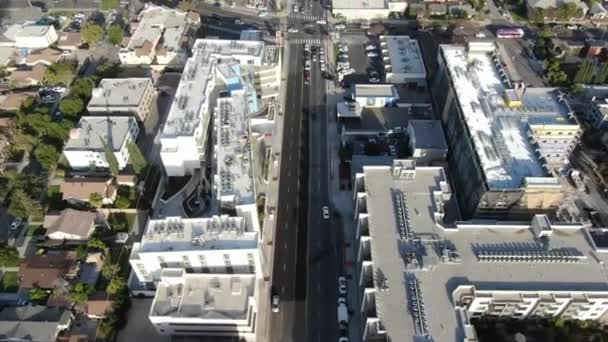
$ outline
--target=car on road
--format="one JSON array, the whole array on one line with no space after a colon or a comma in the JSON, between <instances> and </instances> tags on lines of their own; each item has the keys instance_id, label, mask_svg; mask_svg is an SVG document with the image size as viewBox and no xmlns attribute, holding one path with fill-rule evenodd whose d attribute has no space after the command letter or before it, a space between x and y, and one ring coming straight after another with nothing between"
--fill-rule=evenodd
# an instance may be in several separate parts
<instances>
[{"instance_id":1,"label":"car on road","mask_svg":"<svg viewBox=\"0 0 608 342\"><path fill-rule=\"evenodd\" d=\"M379 83L380 81L380 79L378 78L373 77L375 78L370 78L369 81L371 83Z\"/></svg>"},{"instance_id":2,"label":"car on road","mask_svg":"<svg viewBox=\"0 0 608 342\"><path fill-rule=\"evenodd\" d=\"M573 24L569 25L568 25L565 27L569 30L577 30L579 27L577 25Z\"/></svg>"},{"instance_id":3,"label":"car on road","mask_svg":"<svg viewBox=\"0 0 608 342\"><path fill-rule=\"evenodd\" d=\"M279 296L277 295L273 295L272 298L272 312L277 313L279 312Z\"/></svg>"},{"instance_id":4,"label":"car on road","mask_svg":"<svg viewBox=\"0 0 608 342\"><path fill-rule=\"evenodd\" d=\"M308 71L311 69L311 62L310 60L306 60L305 63L305 70Z\"/></svg>"},{"instance_id":5,"label":"car on road","mask_svg":"<svg viewBox=\"0 0 608 342\"><path fill-rule=\"evenodd\" d=\"M326 65L324 61L321 61L320 66L322 72L325 72L326 70Z\"/></svg>"},{"instance_id":6,"label":"car on road","mask_svg":"<svg viewBox=\"0 0 608 342\"><path fill-rule=\"evenodd\" d=\"M322 210L323 212L323 217L324 219L328 219L330 218L330 214L328 206L323 206Z\"/></svg>"},{"instance_id":7,"label":"car on road","mask_svg":"<svg viewBox=\"0 0 608 342\"><path fill-rule=\"evenodd\" d=\"M309 44L305 44L304 46L304 50L307 52L310 52L310 46Z\"/></svg>"},{"instance_id":8,"label":"car on road","mask_svg":"<svg viewBox=\"0 0 608 342\"><path fill-rule=\"evenodd\" d=\"M335 29L339 30L343 30L346 29L346 25L341 23L334 25Z\"/></svg>"},{"instance_id":9,"label":"car on road","mask_svg":"<svg viewBox=\"0 0 608 342\"><path fill-rule=\"evenodd\" d=\"M338 286L339 294L342 295L346 295L347 293L347 282L345 277L344 276L340 276L338 279Z\"/></svg>"},{"instance_id":10,"label":"car on road","mask_svg":"<svg viewBox=\"0 0 608 342\"><path fill-rule=\"evenodd\" d=\"M242 25L244 23L243 21L239 19L235 19L234 22L234 23L238 25Z\"/></svg>"},{"instance_id":11,"label":"car on road","mask_svg":"<svg viewBox=\"0 0 608 342\"><path fill-rule=\"evenodd\" d=\"M339 47L339 51L342 52L343 52L347 53L349 50L347 45L340 45Z\"/></svg>"},{"instance_id":12,"label":"car on road","mask_svg":"<svg viewBox=\"0 0 608 342\"><path fill-rule=\"evenodd\" d=\"M299 8L298 5L293 5L292 8L293 12L297 13L299 12Z\"/></svg>"},{"instance_id":13,"label":"car on road","mask_svg":"<svg viewBox=\"0 0 608 342\"><path fill-rule=\"evenodd\" d=\"M268 12L266 11L260 11L259 13L258 11L258 16L260 17L264 17L268 15Z\"/></svg>"},{"instance_id":14,"label":"car on road","mask_svg":"<svg viewBox=\"0 0 608 342\"><path fill-rule=\"evenodd\" d=\"M349 338L347 337L341 336L343 337L339 337L338 342L349 342Z\"/></svg>"},{"instance_id":15,"label":"car on road","mask_svg":"<svg viewBox=\"0 0 608 342\"><path fill-rule=\"evenodd\" d=\"M320 25L324 25L327 24L327 21L323 19L320 19L315 22Z\"/></svg>"},{"instance_id":16,"label":"car on road","mask_svg":"<svg viewBox=\"0 0 608 342\"><path fill-rule=\"evenodd\" d=\"M373 44L369 44L367 45L366 46L366 50L376 50L377 48L377 46Z\"/></svg>"},{"instance_id":17,"label":"car on road","mask_svg":"<svg viewBox=\"0 0 608 342\"><path fill-rule=\"evenodd\" d=\"M371 58L376 57L378 57L378 53L371 51L370 51L366 53L367 56Z\"/></svg>"},{"instance_id":18,"label":"car on road","mask_svg":"<svg viewBox=\"0 0 608 342\"><path fill-rule=\"evenodd\" d=\"M289 27L287 31L290 33L297 33L299 30L297 28L293 27Z\"/></svg>"},{"instance_id":19,"label":"car on road","mask_svg":"<svg viewBox=\"0 0 608 342\"><path fill-rule=\"evenodd\" d=\"M16 230L21 225L22 221L22 219L21 218L17 218L11 223L10 228L12 230Z\"/></svg>"}]
</instances>

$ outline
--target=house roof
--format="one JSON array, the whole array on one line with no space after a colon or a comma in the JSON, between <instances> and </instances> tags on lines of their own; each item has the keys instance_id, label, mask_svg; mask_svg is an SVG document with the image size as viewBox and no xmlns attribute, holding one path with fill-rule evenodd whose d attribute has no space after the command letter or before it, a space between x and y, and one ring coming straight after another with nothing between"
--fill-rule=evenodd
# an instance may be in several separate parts
<instances>
[{"instance_id":1,"label":"house roof","mask_svg":"<svg viewBox=\"0 0 608 342\"><path fill-rule=\"evenodd\" d=\"M12 127L15 123L15 118L13 117L1 117L0 120L0 128L8 128Z\"/></svg>"},{"instance_id":2,"label":"house roof","mask_svg":"<svg viewBox=\"0 0 608 342\"><path fill-rule=\"evenodd\" d=\"M92 178L66 178L64 181L60 183L60 190L63 194L63 199L75 199L84 201L88 201L92 193L98 193L107 198L111 198L115 192L115 188L110 184L109 179L101 178L96 179Z\"/></svg>"},{"instance_id":3,"label":"house roof","mask_svg":"<svg viewBox=\"0 0 608 342\"><path fill-rule=\"evenodd\" d=\"M46 234L47 236L53 233L58 232L74 235L84 238L88 238L92 232L92 227L95 222L98 214L94 212L80 211L70 208L62 211L56 214L49 214L45 215L43 225L47 230Z\"/></svg>"},{"instance_id":4,"label":"house roof","mask_svg":"<svg viewBox=\"0 0 608 342\"><path fill-rule=\"evenodd\" d=\"M62 47L74 47L80 45L81 41L82 41L81 34L80 32L60 32L59 37L57 42L57 46L61 48Z\"/></svg>"},{"instance_id":5,"label":"house roof","mask_svg":"<svg viewBox=\"0 0 608 342\"><path fill-rule=\"evenodd\" d=\"M36 286L43 288L54 288L57 283L73 269L77 260L76 252L67 251L58 251L60 252L49 253L42 255L34 255L27 258L20 266L20 274L22 278L21 283L21 288L32 288Z\"/></svg>"},{"instance_id":6,"label":"house roof","mask_svg":"<svg viewBox=\"0 0 608 342\"><path fill-rule=\"evenodd\" d=\"M27 305L29 306L7 307L0 310L0 321L18 321L41 322L56 322L67 323L70 314L65 310L57 308L52 308L41 305Z\"/></svg>"},{"instance_id":7,"label":"house roof","mask_svg":"<svg viewBox=\"0 0 608 342\"><path fill-rule=\"evenodd\" d=\"M120 174L116 176L116 180L118 184L129 184L133 183L134 184L137 180L137 175L122 174L121 176Z\"/></svg>"},{"instance_id":8,"label":"house roof","mask_svg":"<svg viewBox=\"0 0 608 342\"><path fill-rule=\"evenodd\" d=\"M37 50L32 52L26 57L25 62L28 65L32 65L40 63L44 63L48 65L58 62L62 58L61 51L49 48Z\"/></svg>"},{"instance_id":9,"label":"house roof","mask_svg":"<svg viewBox=\"0 0 608 342\"><path fill-rule=\"evenodd\" d=\"M58 323L54 322L24 322L16 321L4 322L0 321L0 339L4 341L8 340L31 341L54 341L58 332Z\"/></svg>"},{"instance_id":10,"label":"house roof","mask_svg":"<svg viewBox=\"0 0 608 342\"><path fill-rule=\"evenodd\" d=\"M3 100L0 102L1 110L6 111L11 111L19 109L24 100L30 97L35 97L37 93L33 92L27 91L25 92L10 92L6 95L0 97Z\"/></svg>"},{"instance_id":11,"label":"house roof","mask_svg":"<svg viewBox=\"0 0 608 342\"><path fill-rule=\"evenodd\" d=\"M86 309L88 315L93 316L99 316L97 317L105 316L106 313L110 313L112 310L113 300L109 300L105 292L94 292L89 298Z\"/></svg>"},{"instance_id":12,"label":"house roof","mask_svg":"<svg viewBox=\"0 0 608 342\"><path fill-rule=\"evenodd\" d=\"M86 116L81 118L76 128L71 131L70 137L63 150L76 150L99 151L103 151L104 147L103 140L115 151L119 151L126 139L130 136L129 129L137 124L134 117L87 116Z\"/></svg>"},{"instance_id":13,"label":"house roof","mask_svg":"<svg viewBox=\"0 0 608 342\"><path fill-rule=\"evenodd\" d=\"M39 82L43 80L48 66L41 64L37 64L32 67L25 68L13 71L9 77L10 81L15 82L21 82L33 80Z\"/></svg>"}]
</instances>

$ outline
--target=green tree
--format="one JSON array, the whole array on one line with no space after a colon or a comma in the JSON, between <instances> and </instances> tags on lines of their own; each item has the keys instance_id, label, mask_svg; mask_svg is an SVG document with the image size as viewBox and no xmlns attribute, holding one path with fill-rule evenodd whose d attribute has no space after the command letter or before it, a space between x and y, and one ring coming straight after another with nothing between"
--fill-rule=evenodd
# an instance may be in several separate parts
<instances>
[{"instance_id":1,"label":"green tree","mask_svg":"<svg viewBox=\"0 0 608 342\"><path fill-rule=\"evenodd\" d=\"M47 290L44 290L38 287L33 287L29 292L29 297L30 301L31 301L38 304L42 304L46 303L47 297L48 299L49 294Z\"/></svg>"},{"instance_id":2,"label":"green tree","mask_svg":"<svg viewBox=\"0 0 608 342\"><path fill-rule=\"evenodd\" d=\"M94 288L90 285L82 283L77 283L72 289L69 293L69 297L77 304L82 304L86 303L90 295L94 292Z\"/></svg>"},{"instance_id":3,"label":"green tree","mask_svg":"<svg viewBox=\"0 0 608 342\"><path fill-rule=\"evenodd\" d=\"M83 259L87 256L88 252L87 251L87 247L84 245L79 245L76 249L75 251L78 259Z\"/></svg>"},{"instance_id":4,"label":"green tree","mask_svg":"<svg viewBox=\"0 0 608 342\"><path fill-rule=\"evenodd\" d=\"M119 277L116 277L111 280L106 289L106 292L111 295L116 295L123 292L125 288L126 284L126 283L123 279Z\"/></svg>"},{"instance_id":5,"label":"green tree","mask_svg":"<svg viewBox=\"0 0 608 342\"><path fill-rule=\"evenodd\" d=\"M124 32L123 28L119 25L114 24L110 26L107 32L108 36L108 40L111 44L116 45L122 42Z\"/></svg>"},{"instance_id":6,"label":"green tree","mask_svg":"<svg viewBox=\"0 0 608 342\"><path fill-rule=\"evenodd\" d=\"M566 73L561 69L561 65L559 61L555 60L547 61L547 76L549 83L553 86L563 86L567 85L568 81L568 77Z\"/></svg>"},{"instance_id":7,"label":"green tree","mask_svg":"<svg viewBox=\"0 0 608 342\"><path fill-rule=\"evenodd\" d=\"M79 97L84 100L91 98L92 91L95 87L95 80L91 77L86 77L84 78L80 78L75 80L70 87L70 95Z\"/></svg>"},{"instance_id":8,"label":"green tree","mask_svg":"<svg viewBox=\"0 0 608 342\"><path fill-rule=\"evenodd\" d=\"M146 160L137 144L133 142L129 142L127 146L129 154L129 158L135 172L139 174L146 168L147 164Z\"/></svg>"},{"instance_id":9,"label":"green tree","mask_svg":"<svg viewBox=\"0 0 608 342\"><path fill-rule=\"evenodd\" d=\"M20 262L19 253L15 247L9 246L2 244L0 247L0 267L14 267L18 266Z\"/></svg>"},{"instance_id":10,"label":"green tree","mask_svg":"<svg viewBox=\"0 0 608 342\"><path fill-rule=\"evenodd\" d=\"M96 192L94 192L90 194L89 198L89 202L93 207L97 208L101 208L101 207L103 204L103 199L102 195Z\"/></svg>"},{"instance_id":11,"label":"green tree","mask_svg":"<svg viewBox=\"0 0 608 342\"><path fill-rule=\"evenodd\" d=\"M97 44L101 39L103 35L103 28L100 26L91 22L88 22L82 27L81 32L82 39L90 46Z\"/></svg>"},{"instance_id":12,"label":"green tree","mask_svg":"<svg viewBox=\"0 0 608 342\"><path fill-rule=\"evenodd\" d=\"M101 272L104 278L109 279L111 279L115 277L115 276L119 276L120 271L120 267L117 263L105 262L103 266Z\"/></svg>"},{"instance_id":13,"label":"green tree","mask_svg":"<svg viewBox=\"0 0 608 342\"><path fill-rule=\"evenodd\" d=\"M82 99L74 96L68 96L60 101L59 106L60 111L65 115L69 117L75 118L79 116L83 112L84 108L84 103Z\"/></svg>"},{"instance_id":14,"label":"green tree","mask_svg":"<svg viewBox=\"0 0 608 342\"><path fill-rule=\"evenodd\" d=\"M44 78L44 83L52 85L62 85L67 86L72 80L74 76L75 65L68 63L55 63L47 68Z\"/></svg>"},{"instance_id":15,"label":"green tree","mask_svg":"<svg viewBox=\"0 0 608 342\"><path fill-rule=\"evenodd\" d=\"M61 149L65 141L68 138L70 129L74 127L70 120L64 120L60 122L50 122L46 128L45 133L45 138L51 140L58 149Z\"/></svg>"},{"instance_id":16,"label":"green tree","mask_svg":"<svg viewBox=\"0 0 608 342\"><path fill-rule=\"evenodd\" d=\"M113 78L117 76L120 70L119 64L115 63L108 63L110 62L99 65L95 71L95 75L100 78Z\"/></svg>"},{"instance_id":17,"label":"green tree","mask_svg":"<svg viewBox=\"0 0 608 342\"><path fill-rule=\"evenodd\" d=\"M11 195L9 208L8 209L9 214L15 217L26 218L32 216L36 218L42 218L42 209L39 203L33 200L25 191L20 188L16 188L18 189L13 190Z\"/></svg>"},{"instance_id":18,"label":"green tree","mask_svg":"<svg viewBox=\"0 0 608 342\"><path fill-rule=\"evenodd\" d=\"M114 9L118 9L119 5L119 0L102 0L102 5L101 3L102 10L107 11L113 10Z\"/></svg>"},{"instance_id":19,"label":"green tree","mask_svg":"<svg viewBox=\"0 0 608 342\"><path fill-rule=\"evenodd\" d=\"M594 79L594 83L599 84L603 84L607 82L608 80L608 62L605 62L601 64L599 72L597 74Z\"/></svg>"},{"instance_id":20,"label":"green tree","mask_svg":"<svg viewBox=\"0 0 608 342\"><path fill-rule=\"evenodd\" d=\"M87 248L101 250L105 252L108 248L106 244L103 241L98 238L92 238L90 239L89 240L87 245L89 247Z\"/></svg>"},{"instance_id":21,"label":"green tree","mask_svg":"<svg viewBox=\"0 0 608 342\"><path fill-rule=\"evenodd\" d=\"M119 196L116 200L114 204L115 207L121 209L127 209L131 207L131 201L127 198L123 196Z\"/></svg>"},{"instance_id":22,"label":"green tree","mask_svg":"<svg viewBox=\"0 0 608 342\"><path fill-rule=\"evenodd\" d=\"M104 139L100 137L102 143L104 148L104 154L109 167L110 172L114 178L115 177L117 176L119 172L119 165L115 155L114 156L113 150L109 145Z\"/></svg>"},{"instance_id":23,"label":"green tree","mask_svg":"<svg viewBox=\"0 0 608 342\"><path fill-rule=\"evenodd\" d=\"M22 130L17 130L13 136L12 139L11 147L13 150L30 152L35 144L37 143L37 138L27 133Z\"/></svg>"},{"instance_id":24,"label":"green tree","mask_svg":"<svg viewBox=\"0 0 608 342\"><path fill-rule=\"evenodd\" d=\"M572 2L568 2L568 3L563 4L558 7L555 12L557 19L562 20L569 20L575 18L581 17L582 15L582 9L578 7L576 3Z\"/></svg>"},{"instance_id":25,"label":"green tree","mask_svg":"<svg viewBox=\"0 0 608 342\"><path fill-rule=\"evenodd\" d=\"M36 159L44 169L49 170L54 169L57 163L60 156L56 149L51 145L39 144L34 153Z\"/></svg>"}]
</instances>

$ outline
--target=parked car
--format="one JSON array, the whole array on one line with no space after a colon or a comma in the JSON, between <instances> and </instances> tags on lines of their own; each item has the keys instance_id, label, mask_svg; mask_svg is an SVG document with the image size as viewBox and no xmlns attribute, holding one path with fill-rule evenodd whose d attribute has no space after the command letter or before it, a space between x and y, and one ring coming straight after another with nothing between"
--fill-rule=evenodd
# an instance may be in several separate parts
<instances>
[{"instance_id":1,"label":"parked car","mask_svg":"<svg viewBox=\"0 0 608 342\"><path fill-rule=\"evenodd\" d=\"M341 52L345 52L346 54L349 50L347 45L342 45L340 46L339 47L339 51Z\"/></svg>"},{"instance_id":2,"label":"parked car","mask_svg":"<svg viewBox=\"0 0 608 342\"><path fill-rule=\"evenodd\" d=\"M280 300L278 295L273 295L272 298L272 312L277 313L279 312L279 300Z\"/></svg>"},{"instance_id":3,"label":"parked car","mask_svg":"<svg viewBox=\"0 0 608 342\"><path fill-rule=\"evenodd\" d=\"M344 30L346 27L346 25L342 23L340 23L333 26L338 30Z\"/></svg>"},{"instance_id":4,"label":"parked car","mask_svg":"<svg viewBox=\"0 0 608 342\"><path fill-rule=\"evenodd\" d=\"M327 21L323 19L320 19L315 22L318 24L323 25L327 24Z\"/></svg>"},{"instance_id":5,"label":"parked car","mask_svg":"<svg viewBox=\"0 0 608 342\"><path fill-rule=\"evenodd\" d=\"M294 27L289 27L288 30L289 33L297 33L298 31L298 29Z\"/></svg>"},{"instance_id":6,"label":"parked car","mask_svg":"<svg viewBox=\"0 0 608 342\"><path fill-rule=\"evenodd\" d=\"M10 228L11 230L15 230L18 229L22 222L22 220L21 218L17 218L11 223Z\"/></svg>"},{"instance_id":7,"label":"parked car","mask_svg":"<svg viewBox=\"0 0 608 342\"><path fill-rule=\"evenodd\" d=\"M378 57L378 53L374 52L367 52L366 55L371 58L376 57Z\"/></svg>"},{"instance_id":8,"label":"parked car","mask_svg":"<svg viewBox=\"0 0 608 342\"><path fill-rule=\"evenodd\" d=\"M342 295L346 295L347 293L347 282L345 277L344 276L340 276L338 279L338 284L339 294Z\"/></svg>"},{"instance_id":9,"label":"parked car","mask_svg":"<svg viewBox=\"0 0 608 342\"><path fill-rule=\"evenodd\" d=\"M308 71L311 69L311 62L310 60L306 60L305 63L305 70Z\"/></svg>"},{"instance_id":10,"label":"parked car","mask_svg":"<svg viewBox=\"0 0 608 342\"><path fill-rule=\"evenodd\" d=\"M370 78L369 81L371 83L379 83L380 81L380 79L376 78Z\"/></svg>"},{"instance_id":11,"label":"parked car","mask_svg":"<svg viewBox=\"0 0 608 342\"><path fill-rule=\"evenodd\" d=\"M367 46L366 44L366 50L376 50L377 48L377 46L372 44L368 44Z\"/></svg>"},{"instance_id":12,"label":"parked car","mask_svg":"<svg viewBox=\"0 0 608 342\"><path fill-rule=\"evenodd\" d=\"M330 214L328 206L323 206L322 211L323 209L323 217L324 219L328 219L330 218Z\"/></svg>"},{"instance_id":13,"label":"parked car","mask_svg":"<svg viewBox=\"0 0 608 342\"><path fill-rule=\"evenodd\" d=\"M264 17L268 15L268 12L266 11L260 11L258 14L259 17Z\"/></svg>"}]
</instances>

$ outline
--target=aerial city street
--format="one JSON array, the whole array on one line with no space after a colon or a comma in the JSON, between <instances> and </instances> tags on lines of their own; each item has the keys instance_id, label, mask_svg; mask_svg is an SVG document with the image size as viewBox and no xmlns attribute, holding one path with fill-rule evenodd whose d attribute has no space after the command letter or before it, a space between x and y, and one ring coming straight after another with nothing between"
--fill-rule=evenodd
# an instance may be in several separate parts
<instances>
[{"instance_id":1,"label":"aerial city street","mask_svg":"<svg viewBox=\"0 0 608 342\"><path fill-rule=\"evenodd\" d=\"M459 1L365 0L0 0L0 340L45 342L56 341L371 342L476 341L606 341L608 337L608 7L596 0L477 0Z\"/></svg>"}]
</instances>

